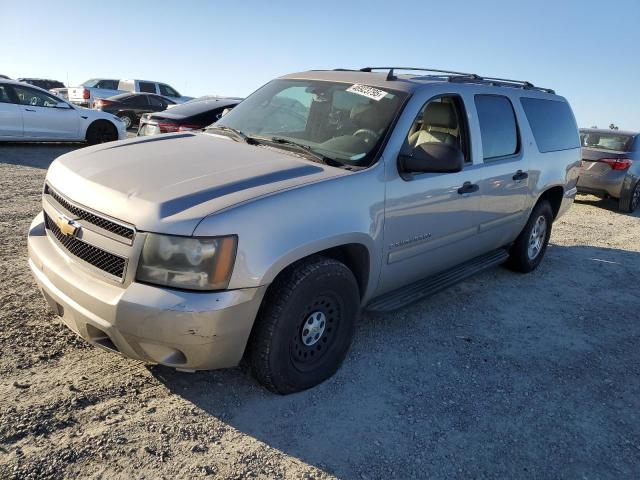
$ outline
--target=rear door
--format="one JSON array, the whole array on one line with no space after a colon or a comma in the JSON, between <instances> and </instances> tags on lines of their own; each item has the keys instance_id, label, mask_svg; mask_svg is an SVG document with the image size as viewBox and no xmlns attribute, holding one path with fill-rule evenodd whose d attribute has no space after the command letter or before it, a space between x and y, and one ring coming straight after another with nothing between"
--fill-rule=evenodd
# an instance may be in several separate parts
<instances>
[{"instance_id":1,"label":"rear door","mask_svg":"<svg viewBox=\"0 0 640 480\"><path fill-rule=\"evenodd\" d=\"M22 113L24 130L24 137L36 139L55 139L74 140L78 139L80 120L78 111L70 107L65 109L55 107L61 100L54 96L44 92L24 86L13 85L13 88L18 98L20 109Z\"/></svg>"},{"instance_id":2,"label":"rear door","mask_svg":"<svg viewBox=\"0 0 640 480\"><path fill-rule=\"evenodd\" d=\"M150 105L150 106L147 111L157 112L162 111L163 111L167 108L168 102L167 102L163 99L159 97L151 95L149 95L148 98Z\"/></svg>"},{"instance_id":3,"label":"rear door","mask_svg":"<svg viewBox=\"0 0 640 480\"><path fill-rule=\"evenodd\" d=\"M16 102L16 98L13 91L9 85L5 84L0 84L0 137L10 137L14 138L23 136L23 126L22 113L20 107Z\"/></svg>"},{"instance_id":4,"label":"rear door","mask_svg":"<svg viewBox=\"0 0 640 480\"><path fill-rule=\"evenodd\" d=\"M482 178L479 184L479 208L477 215L479 226L479 243L488 249L498 248L510 242L522 225L522 218L525 214L526 200L529 189L529 162L522 145L520 131L514 105L508 96L493 94L475 94L473 103L476 113L476 118L479 129L482 160Z\"/></svg>"}]
</instances>

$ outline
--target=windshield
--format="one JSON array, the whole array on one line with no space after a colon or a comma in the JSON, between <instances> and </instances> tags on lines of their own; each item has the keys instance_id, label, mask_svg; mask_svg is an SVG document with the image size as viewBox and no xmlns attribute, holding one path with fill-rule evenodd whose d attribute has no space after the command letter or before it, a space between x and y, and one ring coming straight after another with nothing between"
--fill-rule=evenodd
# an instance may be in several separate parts
<instances>
[{"instance_id":1,"label":"windshield","mask_svg":"<svg viewBox=\"0 0 640 480\"><path fill-rule=\"evenodd\" d=\"M310 151L339 162L357 166L367 166L371 163L381 142L400 109L406 96L404 93L358 85L312 80L274 80L254 93L214 124L236 130L249 137L280 140L280 146L287 148L282 139L308 147Z\"/></svg>"},{"instance_id":2,"label":"windshield","mask_svg":"<svg viewBox=\"0 0 640 480\"><path fill-rule=\"evenodd\" d=\"M590 148L625 152L629 151L633 138L631 135L618 134L614 133L588 132L580 132L581 144L583 147Z\"/></svg>"},{"instance_id":3,"label":"windshield","mask_svg":"<svg viewBox=\"0 0 640 480\"><path fill-rule=\"evenodd\" d=\"M95 87L96 85L99 81L99 79L92 79L85 81L82 85L82 86L90 88Z\"/></svg>"}]
</instances>

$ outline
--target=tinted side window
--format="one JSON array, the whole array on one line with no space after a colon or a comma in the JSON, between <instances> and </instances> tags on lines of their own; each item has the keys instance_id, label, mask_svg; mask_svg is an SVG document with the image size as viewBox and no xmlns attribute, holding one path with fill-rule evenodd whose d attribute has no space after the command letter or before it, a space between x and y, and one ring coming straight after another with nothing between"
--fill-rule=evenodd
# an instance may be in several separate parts
<instances>
[{"instance_id":1,"label":"tinted side window","mask_svg":"<svg viewBox=\"0 0 640 480\"><path fill-rule=\"evenodd\" d=\"M151 105L151 106L165 108L166 106L165 102L164 102L160 99L157 97L153 96L149 96L148 98Z\"/></svg>"},{"instance_id":2,"label":"tinted side window","mask_svg":"<svg viewBox=\"0 0 640 480\"><path fill-rule=\"evenodd\" d=\"M574 116L568 104L562 101L528 98L524 97L520 100L533 133L538 149L542 153L576 148L580 146L578 131Z\"/></svg>"},{"instance_id":3,"label":"tinted side window","mask_svg":"<svg viewBox=\"0 0 640 480\"><path fill-rule=\"evenodd\" d=\"M54 108L61 100L53 96L40 91L16 85L13 87L19 99L19 103L23 105L28 105L38 107Z\"/></svg>"},{"instance_id":4,"label":"tinted side window","mask_svg":"<svg viewBox=\"0 0 640 480\"><path fill-rule=\"evenodd\" d=\"M4 85L0 85L0 103L13 103L8 89L9 88Z\"/></svg>"},{"instance_id":5,"label":"tinted side window","mask_svg":"<svg viewBox=\"0 0 640 480\"><path fill-rule=\"evenodd\" d=\"M107 89L116 90L118 89L118 81L112 80L101 80L96 84L97 88Z\"/></svg>"},{"instance_id":6,"label":"tinted side window","mask_svg":"<svg viewBox=\"0 0 640 480\"><path fill-rule=\"evenodd\" d=\"M483 153L484 159L488 160L511 155L517 153L519 145L517 124L514 111L511 102L507 97L496 95L475 95L475 102L478 115L482 139Z\"/></svg>"},{"instance_id":7,"label":"tinted side window","mask_svg":"<svg viewBox=\"0 0 640 480\"><path fill-rule=\"evenodd\" d=\"M130 106L141 107L149 106L148 105L149 103L146 95L133 95L127 99L124 103Z\"/></svg>"},{"instance_id":8,"label":"tinted side window","mask_svg":"<svg viewBox=\"0 0 640 480\"><path fill-rule=\"evenodd\" d=\"M179 97L180 95L174 89L167 85L161 84L159 84L159 86L160 94L163 95L173 97Z\"/></svg>"},{"instance_id":9,"label":"tinted side window","mask_svg":"<svg viewBox=\"0 0 640 480\"><path fill-rule=\"evenodd\" d=\"M149 93L156 93L155 84L150 82L139 82L139 88L140 92Z\"/></svg>"}]
</instances>

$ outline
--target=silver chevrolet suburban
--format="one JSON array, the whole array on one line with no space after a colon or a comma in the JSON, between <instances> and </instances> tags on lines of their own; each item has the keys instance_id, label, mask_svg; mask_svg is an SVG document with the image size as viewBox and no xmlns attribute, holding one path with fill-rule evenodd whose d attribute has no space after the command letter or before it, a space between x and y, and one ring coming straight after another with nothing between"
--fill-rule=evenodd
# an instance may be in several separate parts
<instances>
[{"instance_id":1,"label":"silver chevrolet suburban","mask_svg":"<svg viewBox=\"0 0 640 480\"><path fill-rule=\"evenodd\" d=\"M532 272L543 258L553 223L573 202L581 156L579 136L572 110L564 98L529 83L454 72L424 69L364 68L360 70L311 71L283 76L263 86L203 133L188 132L133 139L85 148L60 156L49 168L43 192L43 210L33 221L28 235L29 265L47 302L70 329L95 345L126 356L187 371L232 367L245 358L259 381L273 392L290 393L312 387L334 374L349 349L360 310L389 311L421 299L479 271L504 262L518 272Z\"/></svg>"}]
</instances>

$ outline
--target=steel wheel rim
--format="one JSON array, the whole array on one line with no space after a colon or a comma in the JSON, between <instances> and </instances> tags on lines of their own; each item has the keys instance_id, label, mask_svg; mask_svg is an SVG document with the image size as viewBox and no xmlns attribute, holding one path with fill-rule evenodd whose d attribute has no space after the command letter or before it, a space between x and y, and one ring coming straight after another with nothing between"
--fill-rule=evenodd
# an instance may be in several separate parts
<instances>
[{"instance_id":1,"label":"steel wheel rim","mask_svg":"<svg viewBox=\"0 0 640 480\"><path fill-rule=\"evenodd\" d=\"M292 339L290 349L292 362L297 369L302 371L314 369L321 361L330 349L335 340L340 321L340 309L338 301L331 295L317 297L299 317L298 325Z\"/></svg>"},{"instance_id":2,"label":"steel wheel rim","mask_svg":"<svg viewBox=\"0 0 640 480\"><path fill-rule=\"evenodd\" d=\"M540 253L543 247L546 238L547 228L547 222L545 217L541 215L536 220L532 229L529 240L528 247L528 256L530 260L534 260Z\"/></svg>"}]
</instances>

